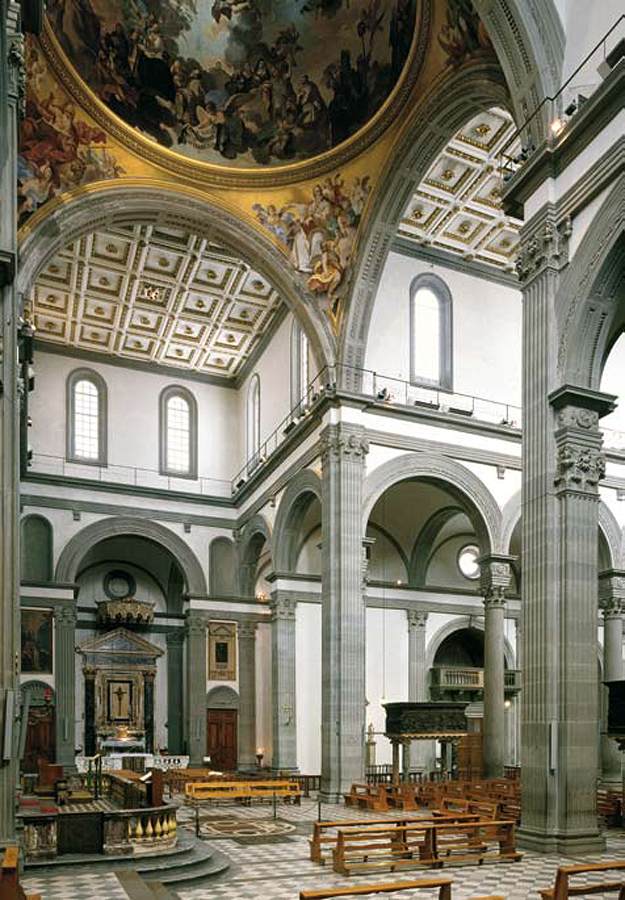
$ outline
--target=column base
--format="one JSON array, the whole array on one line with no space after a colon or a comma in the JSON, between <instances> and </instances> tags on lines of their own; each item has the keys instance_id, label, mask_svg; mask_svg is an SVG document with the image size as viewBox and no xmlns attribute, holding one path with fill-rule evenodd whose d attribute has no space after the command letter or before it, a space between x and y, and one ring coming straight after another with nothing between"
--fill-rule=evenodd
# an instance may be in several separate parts
<instances>
[{"instance_id":1,"label":"column base","mask_svg":"<svg viewBox=\"0 0 625 900\"><path fill-rule=\"evenodd\" d=\"M339 805L343 803L343 796L341 793L332 791L320 791L318 795L318 801L321 803Z\"/></svg>"},{"instance_id":2,"label":"column base","mask_svg":"<svg viewBox=\"0 0 625 900\"><path fill-rule=\"evenodd\" d=\"M521 827L516 831L516 837L519 848L533 851L537 853L568 855L600 853L606 850L606 840L600 833L567 834L557 834L534 831Z\"/></svg>"},{"instance_id":3,"label":"column base","mask_svg":"<svg viewBox=\"0 0 625 900\"><path fill-rule=\"evenodd\" d=\"M273 766L269 767L272 772L282 772L289 773L294 775L299 774L299 767L296 765L291 766L287 765L279 765Z\"/></svg>"}]
</instances>

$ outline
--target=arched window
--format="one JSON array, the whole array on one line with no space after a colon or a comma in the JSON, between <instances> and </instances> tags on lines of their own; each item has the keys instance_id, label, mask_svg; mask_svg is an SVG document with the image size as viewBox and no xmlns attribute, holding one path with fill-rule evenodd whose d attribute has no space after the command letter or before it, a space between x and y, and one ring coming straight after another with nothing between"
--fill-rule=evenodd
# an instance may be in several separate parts
<instances>
[{"instance_id":1,"label":"arched window","mask_svg":"<svg viewBox=\"0 0 625 900\"><path fill-rule=\"evenodd\" d=\"M107 396L106 385L100 374L88 369L76 369L69 375L67 385L67 457L69 461L97 465L106 465L107 447Z\"/></svg>"},{"instance_id":2,"label":"arched window","mask_svg":"<svg viewBox=\"0 0 625 900\"><path fill-rule=\"evenodd\" d=\"M291 403L292 409L305 398L310 378L309 373L309 343L305 332L295 319L291 333Z\"/></svg>"},{"instance_id":3,"label":"arched window","mask_svg":"<svg viewBox=\"0 0 625 900\"><path fill-rule=\"evenodd\" d=\"M453 383L452 370L452 299L450 291L444 281L436 275L428 273L416 277L411 283L410 294L411 382L416 385L437 387L451 392Z\"/></svg>"},{"instance_id":4,"label":"arched window","mask_svg":"<svg viewBox=\"0 0 625 900\"><path fill-rule=\"evenodd\" d=\"M171 385L163 390L160 397L160 470L162 475L197 479L197 405L194 397L186 388Z\"/></svg>"},{"instance_id":5,"label":"arched window","mask_svg":"<svg viewBox=\"0 0 625 900\"><path fill-rule=\"evenodd\" d=\"M22 519L20 548L21 562L21 581L46 582L52 581L53 549L53 534L52 527L49 521L40 515L28 515Z\"/></svg>"},{"instance_id":6,"label":"arched window","mask_svg":"<svg viewBox=\"0 0 625 900\"><path fill-rule=\"evenodd\" d=\"M258 374L253 375L249 385L247 399L247 458L253 462L257 462L260 449L260 380Z\"/></svg>"}]
</instances>

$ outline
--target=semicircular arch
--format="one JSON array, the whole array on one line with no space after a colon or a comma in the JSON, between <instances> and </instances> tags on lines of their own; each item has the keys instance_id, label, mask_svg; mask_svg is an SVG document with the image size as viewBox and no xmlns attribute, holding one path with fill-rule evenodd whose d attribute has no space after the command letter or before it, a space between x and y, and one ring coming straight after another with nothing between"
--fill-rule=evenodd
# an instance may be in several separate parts
<instances>
[{"instance_id":1,"label":"semicircular arch","mask_svg":"<svg viewBox=\"0 0 625 900\"><path fill-rule=\"evenodd\" d=\"M363 535L375 503L389 487L401 481L419 479L429 483L439 483L465 511L475 530L482 553L501 551L501 512L496 501L486 486L466 467L454 460L440 456L435 456L424 453L406 453L383 464L372 472L366 479L363 494Z\"/></svg>"},{"instance_id":2,"label":"semicircular arch","mask_svg":"<svg viewBox=\"0 0 625 900\"><path fill-rule=\"evenodd\" d=\"M65 545L59 557L55 572L55 581L62 583L74 583L81 561L91 548L105 539L122 535L146 538L160 545L170 552L182 570L185 580L188 593L194 595L207 595L207 587L205 575L196 556L183 540L172 531L164 526L151 520L127 516L102 519L87 526L75 534Z\"/></svg>"},{"instance_id":3,"label":"semicircular arch","mask_svg":"<svg viewBox=\"0 0 625 900\"><path fill-rule=\"evenodd\" d=\"M62 248L91 232L121 225L139 223L166 228L186 228L196 232L204 239L220 244L237 253L248 264L266 278L296 315L307 335L320 368L333 364L335 357L335 340L329 318L315 304L311 304L305 286L284 255L276 250L275 245L253 225L222 204L194 189L165 182L146 183L135 178L121 177L112 182L99 182L63 195L45 206L32 217L20 237L19 249L18 292L23 296L29 296L39 273Z\"/></svg>"},{"instance_id":4,"label":"semicircular arch","mask_svg":"<svg viewBox=\"0 0 625 900\"><path fill-rule=\"evenodd\" d=\"M321 480L315 471L307 469L300 472L291 480L280 501L274 525L272 545L274 565L277 572L282 573L294 571L297 560L294 558L297 550L297 535L307 509L311 494L321 502Z\"/></svg>"},{"instance_id":5,"label":"semicircular arch","mask_svg":"<svg viewBox=\"0 0 625 900\"><path fill-rule=\"evenodd\" d=\"M484 624L473 617L467 616L458 617L443 625L431 636L426 648L426 653L427 669L430 670L434 665L434 661L438 650L444 641L453 634L459 631L471 629L484 632ZM507 669L514 669L516 656L508 638L504 636L504 656Z\"/></svg>"}]
</instances>

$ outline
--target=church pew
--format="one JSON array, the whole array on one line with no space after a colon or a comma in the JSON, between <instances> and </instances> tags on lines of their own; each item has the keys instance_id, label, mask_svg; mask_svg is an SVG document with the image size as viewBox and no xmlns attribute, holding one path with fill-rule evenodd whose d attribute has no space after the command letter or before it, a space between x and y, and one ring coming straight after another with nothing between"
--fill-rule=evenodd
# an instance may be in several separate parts
<instances>
[{"instance_id":1,"label":"church pew","mask_svg":"<svg viewBox=\"0 0 625 900\"><path fill-rule=\"evenodd\" d=\"M386 811L389 807L388 799L385 786L353 783L350 792L344 795L344 801L346 806L370 809L374 811Z\"/></svg>"},{"instance_id":2,"label":"church pew","mask_svg":"<svg viewBox=\"0 0 625 900\"><path fill-rule=\"evenodd\" d=\"M398 891L439 888L438 900L451 900L451 887L454 881L448 877L438 877L424 880L374 884L356 885L341 887L331 887L300 891L299 900L324 900L335 897L364 895L376 893L390 893Z\"/></svg>"},{"instance_id":3,"label":"church pew","mask_svg":"<svg viewBox=\"0 0 625 900\"><path fill-rule=\"evenodd\" d=\"M479 822L479 816L472 814L464 814L444 813L440 815L435 811L431 816L405 817L394 819L385 818L350 820L325 820L313 822L313 835L309 840L311 861L324 864L325 858L330 856L337 841L339 829L365 829L383 825L397 826L399 827L411 824L420 825L442 821L449 822Z\"/></svg>"},{"instance_id":4,"label":"church pew","mask_svg":"<svg viewBox=\"0 0 625 900\"><path fill-rule=\"evenodd\" d=\"M41 895L37 894L26 894L19 882L19 850L17 846L10 846L5 849L0 867L0 900L41 900Z\"/></svg>"},{"instance_id":5,"label":"church pew","mask_svg":"<svg viewBox=\"0 0 625 900\"><path fill-rule=\"evenodd\" d=\"M380 869L395 869L425 865L440 865L445 863L497 861L518 861L522 855L515 850L515 823L499 821L480 821L456 823L429 823L395 827L388 823L386 827L368 829L339 829L336 845L333 851L333 870L342 874Z\"/></svg>"},{"instance_id":6,"label":"church pew","mask_svg":"<svg viewBox=\"0 0 625 900\"><path fill-rule=\"evenodd\" d=\"M208 782L190 783L185 786L185 801L243 800L266 799L271 800L275 797L300 803L302 792L297 782L284 780L271 780L267 781L252 781Z\"/></svg>"},{"instance_id":7,"label":"church pew","mask_svg":"<svg viewBox=\"0 0 625 900\"><path fill-rule=\"evenodd\" d=\"M618 900L625 900L625 861L611 861L598 863L580 864L558 867L554 887L539 890L542 900L566 900L570 897L613 891L618 891ZM624 873L620 878L600 883L571 885L570 879L580 875L602 873L607 872L620 869Z\"/></svg>"}]
</instances>

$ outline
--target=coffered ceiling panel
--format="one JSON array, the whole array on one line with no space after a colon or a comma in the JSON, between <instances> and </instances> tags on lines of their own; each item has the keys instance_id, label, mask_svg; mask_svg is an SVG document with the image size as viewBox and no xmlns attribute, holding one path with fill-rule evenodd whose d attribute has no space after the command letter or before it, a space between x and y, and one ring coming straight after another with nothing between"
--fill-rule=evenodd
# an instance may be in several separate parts
<instances>
[{"instance_id":1,"label":"coffered ceiling panel","mask_svg":"<svg viewBox=\"0 0 625 900\"><path fill-rule=\"evenodd\" d=\"M468 122L454 137L433 164L409 202L399 226L399 234L419 244L439 248L459 255L466 259L489 264L504 270L513 270L520 222L505 215L501 206L501 181L497 169L496 159L500 150L514 132L515 127L511 117L505 110L491 109L480 114Z\"/></svg>"},{"instance_id":2,"label":"coffered ceiling panel","mask_svg":"<svg viewBox=\"0 0 625 900\"><path fill-rule=\"evenodd\" d=\"M32 295L32 315L39 339L130 360L138 360L230 378L237 375L275 319L282 302L271 284L241 259L226 249L187 231L139 225L92 233L60 251L37 278Z\"/></svg>"}]
</instances>

